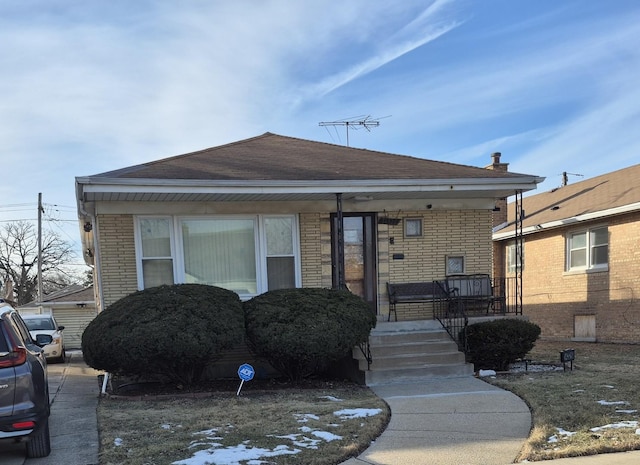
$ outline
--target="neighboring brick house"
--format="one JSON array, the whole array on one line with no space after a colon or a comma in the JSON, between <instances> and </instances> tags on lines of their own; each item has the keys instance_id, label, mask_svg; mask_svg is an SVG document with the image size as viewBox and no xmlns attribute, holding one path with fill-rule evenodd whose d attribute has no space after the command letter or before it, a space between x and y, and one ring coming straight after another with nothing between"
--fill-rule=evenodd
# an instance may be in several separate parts
<instances>
[{"instance_id":1,"label":"neighboring brick house","mask_svg":"<svg viewBox=\"0 0 640 465\"><path fill-rule=\"evenodd\" d=\"M522 223L523 251L523 314L542 327L542 338L563 340L640 343L640 217L640 164L566 186L566 176L562 187L524 198L522 204L524 215ZM514 220L515 208L509 205L507 223L496 229L493 235L496 254L495 263L504 263L504 274L513 275L517 269Z\"/></svg>"},{"instance_id":2,"label":"neighboring brick house","mask_svg":"<svg viewBox=\"0 0 640 465\"><path fill-rule=\"evenodd\" d=\"M205 283L235 290L243 300L272 289L291 287L332 287L341 282L368 301L380 319L386 319L389 310L386 282L441 280L455 265L464 273L492 273L492 215L498 199L535 188L543 178L496 169L496 161L486 169L340 146L266 133L250 139L96 175L75 178L85 260L94 267L94 276L100 310L137 289L168 283ZM415 305L398 312L398 319L433 318L424 305ZM343 216L343 229L339 228L339 217Z\"/></svg>"}]
</instances>

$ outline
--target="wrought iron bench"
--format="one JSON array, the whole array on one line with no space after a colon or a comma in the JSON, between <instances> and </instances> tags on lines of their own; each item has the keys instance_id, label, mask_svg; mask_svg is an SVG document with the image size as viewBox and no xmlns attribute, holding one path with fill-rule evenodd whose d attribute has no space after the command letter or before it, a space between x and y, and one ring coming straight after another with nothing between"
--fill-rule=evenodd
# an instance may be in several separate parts
<instances>
[{"instance_id":1,"label":"wrought iron bench","mask_svg":"<svg viewBox=\"0 0 640 465\"><path fill-rule=\"evenodd\" d=\"M488 314L490 309L495 309L497 303L499 303L499 308L504 311L505 296L495 294L491 279L488 274L470 274L468 275L450 275L445 278L444 282L446 292L450 300L449 311L458 312L461 310L465 313L472 312L479 312Z\"/></svg>"},{"instance_id":2,"label":"wrought iron bench","mask_svg":"<svg viewBox=\"0 0 640 465\"><path fill-rule=\"evenodd\" d=\"M387 283L387 287L389 299L389 310L388 321L390 321L392 312L397 322L397 315L396 306L400 304L433 302L445 300L449 297L443 285L437 281L432 281L428 282L398 283Z\"/></svg>"}]
</instances>

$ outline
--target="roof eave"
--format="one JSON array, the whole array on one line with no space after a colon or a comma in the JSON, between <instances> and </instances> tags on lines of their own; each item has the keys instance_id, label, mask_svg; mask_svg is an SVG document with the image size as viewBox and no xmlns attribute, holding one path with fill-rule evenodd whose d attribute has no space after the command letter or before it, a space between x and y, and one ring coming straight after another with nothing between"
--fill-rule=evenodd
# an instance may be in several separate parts
<instances>
[{"instance_id":1,"label":"roof eave","mask_svg":"<svg viewBox=\"0 0 640 465\"><path fill-rule=\"evenodd\" d=\"M613 216L640 211L640 202L629 204L604 210L597 211L551 221L522 228L522 234L525 235L541 232L545 230L555 229L574 224L606 218ZM493 240L498 241L508 239L515 237L515 231L510 229L509 231L499 232L493 233Z\"/></svg>"}]
</instances>

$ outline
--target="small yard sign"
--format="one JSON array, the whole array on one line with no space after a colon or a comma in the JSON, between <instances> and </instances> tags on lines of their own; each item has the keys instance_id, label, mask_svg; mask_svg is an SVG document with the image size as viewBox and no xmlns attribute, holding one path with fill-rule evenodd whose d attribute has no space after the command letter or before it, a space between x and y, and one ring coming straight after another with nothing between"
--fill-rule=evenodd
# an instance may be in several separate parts
<instances>
[{"instance_id":1,"label":"small yard sign","mask_svg":"<svg viewBox=\"0 0 640 465\"><path fill-rule=\"evenodd\" d=\"M238 370L238 376L240 377L241 381L239 388L237 392L237 396L239 396L242 387L244 382L252 380L254 376L255 372L254 368L249 364L242 364Z\"/></svg>"},{"instance_id":2,"label":"small yard sign","mask_svg":"<svg viewBox=\"0 0 640 465\"><path fill-rule=\"evenodd\" d=\"M561 351L560 352L560 360L563 365L564 370L566 371L566 363L570 363L570 368L572 371L573 367L573 362L575 359L575 350L573 349L565 349Z\"/></svg>"}]
</instances>

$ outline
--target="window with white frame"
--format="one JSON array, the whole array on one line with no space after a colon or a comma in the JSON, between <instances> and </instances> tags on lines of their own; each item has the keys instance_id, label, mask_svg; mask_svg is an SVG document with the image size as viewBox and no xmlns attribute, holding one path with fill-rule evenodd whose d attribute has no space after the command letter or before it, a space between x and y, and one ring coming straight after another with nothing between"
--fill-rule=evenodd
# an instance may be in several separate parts
<instances>
[{"instance_id":1,"label":"window with white frame","mask_svg":"<svg viewBox=\"0 0 640 465\"><path fill-rule=\"evenodd\" d=\"M189 218L185 217L160 218L138 217L136 237L140 287L145 288L166 283L195 283L212 285L225 288L247 297L275 289L296 287L299 282L299 258L296 217L291 215L275 216L252 215L248 216L206 217Z\"/></svg>"},{"instance_id":2,"label":"window with white frame","mask_svg":"<svg viewBox=\"0 0 640 465\"><path fill-rule=\"evenodd\" d=\"M157 286L174 283L174 274L172 246L172 229L171 218L141 218L138 222L139 258L138 262L142 277L142 288L156 287Z\"/></svg>"},{"instance_id":3,"label":"window with white frame","mask_svg":"<svg viewBox=\"0 0 640 465\"><path fill-rule=\"evenodd\" d=\"M515 273L517 269L519 271L523 271L524 267L524 243L519 243L517 247L516 242L511 242L513 243L508 244L506 250L506 265L508 273Z\"/></svg>"},{"instance_id":4,"label":"window with white frame","mask_svg":"<svg viewBox=\"0 0 640 465\"><path fill-rule=\"evenodd\" d=\"M606 226L594 228L587 230L572 232L567 235L567 270L571 271L575 270L606 269L608 265L608 229Z\"/></svg>"}]
</instances>

